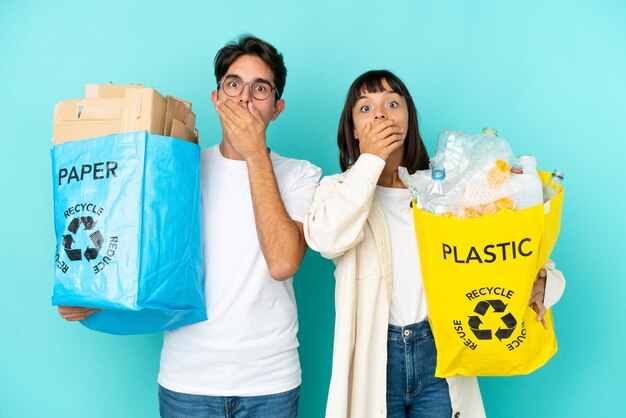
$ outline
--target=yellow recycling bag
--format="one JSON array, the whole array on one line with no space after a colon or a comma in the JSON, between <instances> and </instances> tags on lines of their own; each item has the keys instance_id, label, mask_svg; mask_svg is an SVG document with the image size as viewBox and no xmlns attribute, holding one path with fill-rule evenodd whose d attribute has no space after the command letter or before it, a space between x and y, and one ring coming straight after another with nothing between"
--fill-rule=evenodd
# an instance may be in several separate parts
<instances>
[{"instance_id":1,"label":"yellow recycling bag","mask_svg":"<svg viewBox=\"0 0 626 418\"><path fill-rule=\"evenodd\" d=\"M540 269L548 259L559 234L563 194L563 190L544 204L517 211L503 209L496 214L473 218L441 217L414 207L414 218L427 303L437 351L436 377L447 377L458 374L483 376L527 374L544 365L558 350L550 311L544 316L547 329L536 319L536 314L528 305L533 284ZM549 178L550 173L540 172L543 181Z\"/></svg>"}]
</instances>

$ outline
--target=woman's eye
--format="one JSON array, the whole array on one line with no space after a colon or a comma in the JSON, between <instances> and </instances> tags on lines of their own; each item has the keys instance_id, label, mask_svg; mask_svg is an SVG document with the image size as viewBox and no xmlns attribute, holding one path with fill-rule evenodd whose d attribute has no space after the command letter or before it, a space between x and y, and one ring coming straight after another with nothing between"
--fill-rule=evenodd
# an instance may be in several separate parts
<instances>
[{"instance_id":1,"label":"woman's eye","mask_svg":"<svg viewBox=\"0 0 626 418\"><path fill-rule=\"evenodd\" d=\"M388 106L391 108L395 108L399 106L399 103L395 101L391 101L393 102L390 102Z\"/></svg>"},{"instance_id":2,"label":"woman's eye","mask_svg":"<svg viewBox=\"0 0 626 418\"><path fill-rule=\"evenodd\" d=\"M368 105L363 105L362 107L361 105L360 111L363 112L368 112L370 110L370 106Z\"/></svg>"}]
</instances>

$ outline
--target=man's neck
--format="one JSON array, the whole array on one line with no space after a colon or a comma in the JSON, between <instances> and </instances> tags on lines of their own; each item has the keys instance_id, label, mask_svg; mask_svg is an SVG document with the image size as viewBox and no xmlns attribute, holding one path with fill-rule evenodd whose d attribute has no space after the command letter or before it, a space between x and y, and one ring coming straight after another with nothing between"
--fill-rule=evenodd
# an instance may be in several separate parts
<instances>
[{"instance_id":1,"label":"man's neck","mask_svg":"<svg viewBox=\"0 0 626 418\"><path fill-rule=\"evenodd\" d=\"M219 149L221 154L224 158L233 160L244 161L245 159L239 154L226 137L224 137L219 145ZM269 154L272 150L266 146L267 153Z\"/></svg>"},{"instance_id":2,"label":"man's neck","mask_svg":"<svg viewBox=\"0 0 626 418\"><path fill-rule=\"evenodd\" d=\"M227 159L244 161L244 159L235 149L227 138L224 137L219 145L219 149L222 156Z\"/></svg>"}]
</instances>

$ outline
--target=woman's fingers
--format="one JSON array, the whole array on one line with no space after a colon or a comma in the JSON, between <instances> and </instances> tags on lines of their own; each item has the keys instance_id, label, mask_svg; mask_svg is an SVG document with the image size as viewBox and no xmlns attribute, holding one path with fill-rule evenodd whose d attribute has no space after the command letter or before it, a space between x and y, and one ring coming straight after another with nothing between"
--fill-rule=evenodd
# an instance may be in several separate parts
<instances>
[{"instance_id":1,"label":"woman's fingers","mask_svg":"<svg viewBox=\"0 0 626 418\"><path fill-rule=\"evenodd\" d=\"M375 123L371 126L371 130L372 134L377 134L388 128L394 126L398 123L394 120L382 120L384 121L373 122Z\"/></svg>"},{"instance_id":2,"label":"woman's fingers","mask_svg":"<svg viewBox=\"0 0 626 418\"><path fill-rule=\"evenodd\" d=\"M395 121L391 120L384 120L373 124L367 123L364 127L360 135L359 145L361 152L374 154L386 160L390 153L402 146L406 135L403 129L399 127Z\"/></svg>"},{"instance_id":3,"label":"woman's fingers","mask_svg":"<svg viewBox=\"0 0 626 418\"><path fill-rule=\"evenodd\" d=\"M372 142L377 142L386 140L390 137L396 135L404 136L404 130L396 126L390 126L376 133L372 132L369 136L366 136L367 139Z\"/></svg>"}]
</instances>

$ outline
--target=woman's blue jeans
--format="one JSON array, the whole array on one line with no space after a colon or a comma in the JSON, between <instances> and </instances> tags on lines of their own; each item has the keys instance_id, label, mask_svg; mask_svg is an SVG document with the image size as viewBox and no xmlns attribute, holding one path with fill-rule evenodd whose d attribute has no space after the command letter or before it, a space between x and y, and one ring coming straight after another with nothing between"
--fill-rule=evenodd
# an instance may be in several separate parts
<instances>
[{"instance_id":1,"label":"woman's blue jeans","mask_svg":"<svg viewBox=\"0 0 626 418\"><path fill-rule=\"evenodd\" d=\"M419 323L402 327L389 324L388 337L387 383L387 418L394 418L417 417L424 418L451 418L452 411L448 385L446 379L438 378L434 376L437 355L431 328L427 320Z\"/></svg>"}]
</instances>

